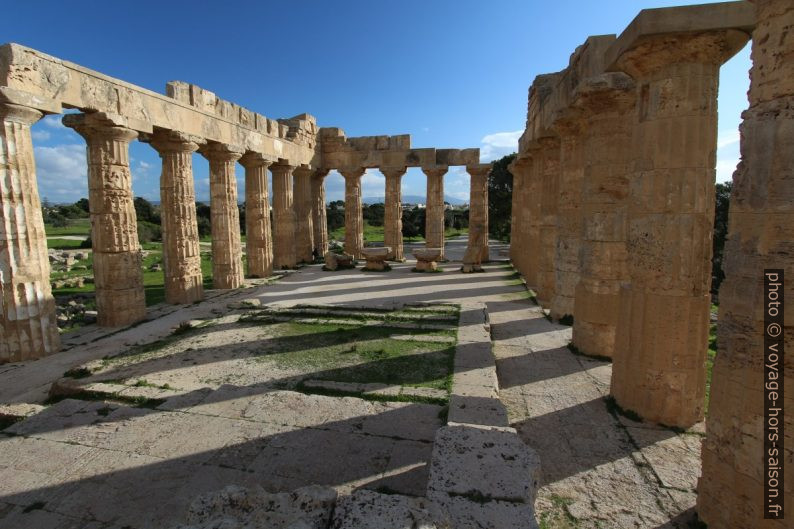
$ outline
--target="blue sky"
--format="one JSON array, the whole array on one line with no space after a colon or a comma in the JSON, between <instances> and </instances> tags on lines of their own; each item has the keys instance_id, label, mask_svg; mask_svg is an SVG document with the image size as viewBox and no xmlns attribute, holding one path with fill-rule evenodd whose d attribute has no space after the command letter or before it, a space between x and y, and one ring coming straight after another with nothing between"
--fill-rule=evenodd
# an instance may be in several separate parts
<instances>
[{"instance_id":1,"label":"blue sky","mask_svg":"<svg viewBox=\"0 0 794 529\"><path fill-rule=\"evenodd\" d=\"M320 126L339 126L350 136L411 133L414 147L480 147L485 162L514 151L525 121L527 89L536 75L564 69L572 52L588 35L620 33L642 7L663 7L686 2L614 0L608 2L501 0L404 0L399 2L371 1L234 2L26 2L5 0L4 23L0 32L0 42L17 42L161 93L169 80L185 80L274 119L308 112L316 116ZM33 126L41 195L54 202L71 201L87 195L83 140L51 116ZM718 181L729 180L738 159L738 127L741 111L747 106L749 46L723 67L721 76L718 166ZM135 142L131 147L134 194L158 200L160 160L150 146ZM451 168L445 180L447 195L465 199L468 195L468 177L462 168ZM419 169L410 169L402 186L405 194L424 195L425 179ZM194 166L198 198L207 200L207 161L196 155ZM372 170L364 176L364 196L383 196L383 176ZM327 180L328 200L343 198L343 179L333 174ZM243 169L238 166L241 195Z\"/></svg>"}]
</instances>

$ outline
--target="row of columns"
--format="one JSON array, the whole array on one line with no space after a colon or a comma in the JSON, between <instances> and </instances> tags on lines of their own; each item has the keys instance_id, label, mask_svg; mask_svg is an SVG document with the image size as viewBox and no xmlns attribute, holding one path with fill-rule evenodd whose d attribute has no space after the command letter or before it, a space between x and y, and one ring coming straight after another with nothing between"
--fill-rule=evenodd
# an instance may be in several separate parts
<instances>
[{"instance_id":1,"label":"row of columns","mask_svg":"<svg viewBox=\"0 0 794 529\"><path fill-rule=\"evenodd\" d=\"M468 252L464 261L478 268L481 262L488 260L488 188L487 177L491 168L491 164L482 164L474 166L466 166L471 178L469 237L469 248L476 248L476 251ZM401 180L406 171L406 167L380 167L385 179L384 245L392 249L388 259L400 261L404 259L402 229ZM365 172L366 168L344 168L339 170L345 181L345 251L359 259L363 248L363 212L361 198L361 179ZM444 230L445 212L443 179L448 170L447 166L421 167L427 178L427 194L425 236L427 248L441 248L441 259L444 259Z\"/></svg>"},{"instance_id":2,"label":"row of columns","mask_svg":"<svg viewBox=\"0 0 794 529\"><path fill-rule=\"evenodd\" d=\"M739 31L727 30L661 38L622 55L617 64L619 71L581 81L566 112L561 113L546 137L536 138L511 166L515 176L513 247L513 261L555 319L573 316L573 343L582 353L613 358L612 393L619 405L657 423L687 427L703 418L710 301L711 245L714 205L714 181L717 122L717 85L720 65L745 45L748 35Z\"/></svg>"},{"instance_id":3,"label":"row of columns","mask_svg":"<svg viewBox=\"0 0 794 529\"><path fill-rule=\"evenodd\" d=\"M315 170L271 159L238 146L210 142L177 131L159 130L145 134L129 128L123 117L108 113L68 114L62 121L85 139L87 147L90 212L98 324L111 327L129 325L145 318L146 306L129 159L129 142L140 137L156 150L162 159L161 196L163 231L163 262L166 302L185 305L204 298L192 162L192 154L197 151L209 161L210 179L213 284L216 289L240 288L244 280L235 165L238 161L245 168L246 234L248 275L267 278L274 269L290 268L325 254L328 247L324 183L328 170ZM2 151L0 198L4 206L3 214L4 234L0 257L3 310L0 326L0 362L31 359L57 351L60 345L53 298L49 281L50 269L35 173L30 126L44 115L29 106L1 103ZM469 244L479 249L466 257L476 266L487 257L487 166L469 167L472 178L472 225ZM360 184L365 168L340 169L346 183L346 251L360 258L364 240ZM406 167L386 167L385 243L392 249L391 259L403 260L401 217L401 180ZM427 246L443 248L444 205L443 181L446 165L423 169L428 177ZM267 180L268 168L273 174L273 222L271 227Z\"/></svg>"}]
</instances>

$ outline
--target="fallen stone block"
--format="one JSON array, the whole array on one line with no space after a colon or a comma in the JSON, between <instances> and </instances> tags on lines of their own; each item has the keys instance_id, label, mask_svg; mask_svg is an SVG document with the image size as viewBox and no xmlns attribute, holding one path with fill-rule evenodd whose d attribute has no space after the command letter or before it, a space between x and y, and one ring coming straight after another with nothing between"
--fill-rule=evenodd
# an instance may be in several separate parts
<instances>
[{"instance_id":1,"label":"fallen stone block","mask_svg":"<svg viewBox=\"0 0 794 529\"><path fill-rule=\"evenodd\" d=\"M447 526L438 524L438 514L433 514L434 507L427 499L398 495L383 494L363 489L359 489L349 496L341 498L338 502L334 513L334 517L330 527L334 529L403 529L407 528L420 529L440 529Z\"/></svg>"}]
</instances>

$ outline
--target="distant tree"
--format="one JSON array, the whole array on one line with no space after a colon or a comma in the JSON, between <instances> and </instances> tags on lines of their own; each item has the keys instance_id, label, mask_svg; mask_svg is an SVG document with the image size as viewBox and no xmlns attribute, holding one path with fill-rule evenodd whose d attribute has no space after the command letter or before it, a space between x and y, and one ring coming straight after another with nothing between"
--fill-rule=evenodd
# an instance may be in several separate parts
<instances>
[{"instance_id":1,"label":"distant tree","mask_svg":"<svg viewBox=\"0 0 794 529\"><path fill-rule=\"evenodd\" d=\"M59 212L51 209L48 209L44 214L44 223L56 227L65 227L69 225L68 218Z\"/></svg>"},{"instance_id":2,"label":"distant tree","mask_svg":"<svg viewBox=\"0 0 794 529\"><path fill-rule=\"evenodd\" d=\"M345 202L342 200L336 200L338 201L333 201L328 204L328 208L333 209L344 209Z\"/></svg>"},{"instance_id":3,"label":"distant tree","mask_svg":"<svg viewBox=\"0 0 794 529\"><path fill-rule=\"evenodd\" d=\"M509 241L511 229L512 195L513 185L513 176L508 169L509 164L516 158L515 152L494 162L488 178L488 187L489 235L500 240Z\"/></svg>"},{"instance_id":4,"label":"distant tree","mask_svg":"<svg viewBox=\"0 0 794 529\"><path fill-rule=\"evenodd\" d=\"M91 212L90 211L89 206L89 202L87 198L82 198L77 201L74 205L80 208L87 213Z\"/></svg>"},{"instance_id":5,"label":"distant tree","mask_svg":"<svg viewBox=\"0 0 794 529\"><path fill-rule=\"evenodd\" d=\"M133 202L136 214L138 220L160 225L161 221L160 214L152 203L142 197L135 197Z\"/></svg>"},{"instance_id":6,"label":"distant tree","mask_svg":"<svg viewBox=\"0 0 794 529\"><path fill-rule=\"evenodd\" d=\"M205 218L209 221L211 218L211 213L210 206L205 204L201 202L196 202L196 213L198 218Z\"/></svg>"},{"instance_id":7,"label":"distant tree","mask_svg":"<svg viewBox=\"0 0 794 529\"><path fill-rule=\"evenodd\" d=\"M363 218L372 226L383 226L384 224L385 207L383 203L377 203L363 207Z\"/></svg>"},{"instance_id":8,"label":"distant tree","mask_svg":"<svg viewBox=\"0 0 794 529\"><path fill-rule=\"evenodd\" d=\"M240 229L241 234L245 236L246 230L246 226L245 207L245 203L241 203L243 204L238 204L238 210Z\"/></svg>"},{"instance_id":9,"label":"distant tree","mask_svg":"<svg viewBox=\"0 0 794 529\"><path fill-rule=\"evenodd\" d=\"M402 210L402 233L405 238L410 239L420 236L424 236L425 232L425 209L414 207L415 208Z\"/></svg>"},{"instance_id":10,"label":"distant tree","mask_svg":"<svg viewBox=\"0 0 794 529\"><path fill-rule=\"evenodd\" d=\"M162 230L160 225L151 222L143 221L138 221L137 226L138 238L140 243L158 242L162 241Z\"/></svg>"},{"instance_id":11,"label":"distant tree","mask_svg":"<svg viewBox=\"0 0 794 529\"><path fill-rule=\"evenodd\" d=\"M326 210L326 222L329 233L338 229L345 225L345 217L344 210L338 208L339 200L334 202L331 202Z\"/></svg>"},{"instance_id":12,"label":"distant tree","mask_svg":"<svg viewBox=\"0 0 794 529\"><path fill-rule=\"evenodd\" d=\"M715 186L715 209L713 243L712 270L712 293L716 295L718 293L719 287L725 276L722 266L723 252L726 240L728 228L729 205L732 188L732 182L718 183Z\"/></svg>"}]
</instances>

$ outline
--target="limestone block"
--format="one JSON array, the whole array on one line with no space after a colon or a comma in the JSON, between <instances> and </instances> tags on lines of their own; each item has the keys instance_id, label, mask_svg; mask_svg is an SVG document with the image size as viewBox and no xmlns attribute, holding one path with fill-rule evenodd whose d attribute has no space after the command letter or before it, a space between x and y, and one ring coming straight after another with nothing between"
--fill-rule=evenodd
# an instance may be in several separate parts
<instances>
[{"instance_id":1,"label":"limestone block","mask_svg":"<svg viewBox=\"0 0 794 529\"><path fill-rule=\"evenodd\" d=\"M265 527L275 529L303 528L308 529L326 529L330 523L337 497L336 490L326 487L310 486L283 493L267 493L259 486L249 489L234 485L230 485L220 491L203 495L194 500L190 507L187 517L187 523L174 529L207 529L221 527L225 529L242 529L250 527Z\"/></svg>"},{"instance_id":2,"label":"limestone block","mask_svg":"<svg viewBox=\"0 0 794 529\"><path fill-rule=\"evenodd\" d=\"M534 502L538 483L539 461L537 454L523 443L512 428L485 428L466 425L441 427L437 432L430 467L427 496L449 515L454 526L481 527L534 527Z\"/></svg>"},{"instance_id":3,"label":"limestone block","mask_svg":"<svg viewBox=\"0 0 794 529\"><path fill-rule=\"evenodd\" d=\"M324 256L325 264L324 268L328 270L333 271L340 269L350 268L354 268L354 259L352 255L343 253L340 254L328 251Z\"/></svg>"},{"instance_id":4,"label":"limestone block","mask_svg":"<svg viewBox=\"0 0 794 529\"><path fill-rule=\"evenodd\" d=\"M437 261L442 257L442 250L439 248L425 248L423 249L417 249L413 250L413 254L417 261L416 267L417 271L433 271L437 270Z\"/></svg>"},{"instance_id":5,"label":"limestone block","mask_svg":"<svg viewBox=\"0 0 794 529\"><path fill-rule=\"evenodd\" d=\"M379 271L386 270L386 260L392 253L392 249L389 247L377 247L375 248L363 248L361 252L366 261L365 269Z\"/></svg>"},{"instance_id":6,"label":"limestone block","mask_svg":"<svg viewBox=\"0 0 794 529\"><path fill-rule=\"evenodd\" d=\"M349 496L344 497L339 500L334 511L334 516L330 527L334 529L401 529L405 528L426 529L434 529L448 526L442 522L437 521L440 517L436 507L426 499L393 494L382 494L364 489L359 489Z\"/></svg>"}]
</instances>

